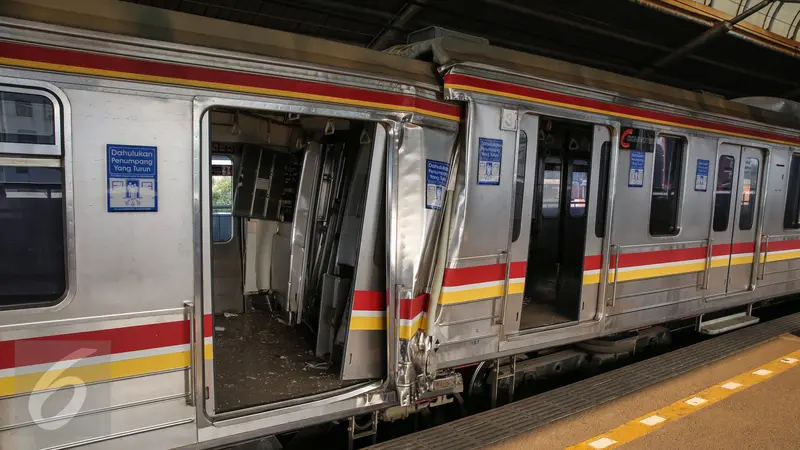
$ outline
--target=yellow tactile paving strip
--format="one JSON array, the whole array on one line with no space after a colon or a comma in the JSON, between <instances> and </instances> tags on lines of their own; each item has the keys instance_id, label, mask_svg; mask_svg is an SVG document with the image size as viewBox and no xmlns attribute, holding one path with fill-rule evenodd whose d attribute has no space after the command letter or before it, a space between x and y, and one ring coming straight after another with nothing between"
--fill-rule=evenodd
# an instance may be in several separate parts
<instances>
[{"instance_id":1,"label":"yellow tactile paving strip","mask_svg":"<svg viewBox=\"0 0 800 450\"><path fill-rule=\"evenodd\" d=\"M600 434L568 448L572 450L585 449L593 450L602 449L612 449L641 437L704 408L710 406L750 387L763 382L779 374L800 366L800 350L797 350L739 375L717 384L693 395L684 398L658 410L636 418L606 433Z\"/></svg>"},{"instance_id":2,"label":"yellow tactile paving strip","mask_svg":"<svg viewBox=\"0 0 800 450\"><path fill-rule=\"evenodd\" d=\"M560 450L600 435L636 419L642 420L666 405L693 397L711 386L720 385L740 374L753 372L762 365L800 350L800 337L787 334L779 336L721 360L583 412L490 446L489 450ZM785 389L800 391L800 369L795 369L767 383L761 383L710 408L703 408L695 416L659 427L657 432L649 434L628 444L624 448L648 450L662 448L701 448L705 449L740 448L768 448L758 444L766 438L755 434L752 429L755 419L752 412L754 397L766 395L767 399L757 399L761 409L778 408L782 417L757 419L759 430L768 425L774 430L785 428L783 416L791 416L797 411L797 418L791 420L800 422L800 393L793 395ZM798 431L788 438L795 443L787 447L781 444L770 448L800 448L800 426ZM741 434L728 429L728 419L737 420ZM739 408L737 416L726 418L729 408ZM695 441L705 443L699 447L687 445ZM786 437L786 431L772 434ZM731 446L731 442L744 444Z\"/></svg>"}]
</instances>

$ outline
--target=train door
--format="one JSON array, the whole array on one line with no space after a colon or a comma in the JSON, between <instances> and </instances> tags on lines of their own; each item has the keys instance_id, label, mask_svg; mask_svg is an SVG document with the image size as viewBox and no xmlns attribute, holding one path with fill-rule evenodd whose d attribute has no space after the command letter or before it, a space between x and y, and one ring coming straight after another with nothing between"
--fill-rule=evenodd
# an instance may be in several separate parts
<instances>
[{"instance_id":1,"label":"train door","mask_svg":"<svg viewBox=\"0 0 800 450\"><path fill-rule=\"evenodd\" d=\"M593 125L542 117L539 126L536 159L534 202L532 211L524 296L519 329L526 329L552 325L579 320L580 311L587 221L587 204L593 133Z\"/></svg>"},{"instance_id":2,"label":"train door","mask_svg":"<svg viewBox=\"0 0 800 450\"><path fill-rule=\"evenodd\" d=\"M718 153L711 230L712 256L711 267L709 271L708 294L712 296L741 292L749 289L753 271L753 260L756 250L757 219L759 210L761 175L763 171L763 151L754 148L728 144L722 144Z\"/></svg>"},{"instance_id":3,"label":"train door","mask_svg":"<svg viewBox=\"0 0 800 450\"><path fill-rule=\"evenodd\" d=\"M754 267L753 260L756 254L757 224L761 191L760 187L763 164L763 152L758 149L747 147L742 147L738 171L738 200L734 212L735 223L732 229L731 252L727 289L728 293L745 291L750 287Z\"/></svg>"},{"instance_id":4,"label":"train door","mask_svg":"<svg viewBox=\"0 0 800 450\"><path fill-rule=\"evenodd\" d=\"M205 337L202 363L206 413L215 419L317 400L376 384L386 367L384 226L382 220L385 191L386 130L382 125L356 120L301 115L272 111L214 107L204 113L200 128L202 172L203 311L206 315L200 326ZM225 252L232 233L236 240L235 223L240 223L239 252ZM230 273L243 274L232 288Z\"/></svg>"}]
</instances>

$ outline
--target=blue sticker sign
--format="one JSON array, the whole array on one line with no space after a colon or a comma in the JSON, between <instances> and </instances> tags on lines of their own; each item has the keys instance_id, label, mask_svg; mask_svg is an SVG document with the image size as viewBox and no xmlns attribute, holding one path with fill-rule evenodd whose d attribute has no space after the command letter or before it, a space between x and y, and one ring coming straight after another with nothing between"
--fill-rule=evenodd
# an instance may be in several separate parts
<instances>
[{"instance_id":1,"label":"blue sticker sign","mask_svg":"<svg viewBox=\"0 0 800 450\"><path fill-rule=\"evenodd\" d=\"M708 177L710 164L709 160L698 159L697 162L696 172L695 187L695 191L701 191L705 192L708 188Z\"/></svg>"},{"instance_id":2,"label":"blue sticker sign","mask_svg":"<svg viewBox=\"0 0 800 450\"><path fill-rule=\"evenodd\" d=\"M149 146L139 146L107 144L107 210L111 212L158 211L157 183L157 148Z\"/></svg>"},{"instance_id":3,"label":"blue sticker sign","mask_svg":"<svg viewBox=\"0 0 800 450\"><path fill-rule=\"evenodd\" d=\"M479 185L500 185L500 180L502 153L502 140L485 138L479 138L478 167L478 175L477 180Z\"/></svg>"},{"instance_id":4,"label":"blue sticker sign","mask_svg":"<svg viewBox=\"0 0 800 450\"><path fill-rule=\"evenodd\" d=\"M643 187L644 181L645 152L640 151L631 151L630 154L629 175L628 180L628 187Z\"/></svg>"},{"instance_id":5,"label":"blue sticker sign","mask_svg":"<svg viewBox=\"0 0 800 450\"><path fill-rule=\"evenodd\" d=\"M426 209L440 210L443 205L449 170L449 164L444 162L432 160L426 160Z\"/></svg>"}]
</instances>

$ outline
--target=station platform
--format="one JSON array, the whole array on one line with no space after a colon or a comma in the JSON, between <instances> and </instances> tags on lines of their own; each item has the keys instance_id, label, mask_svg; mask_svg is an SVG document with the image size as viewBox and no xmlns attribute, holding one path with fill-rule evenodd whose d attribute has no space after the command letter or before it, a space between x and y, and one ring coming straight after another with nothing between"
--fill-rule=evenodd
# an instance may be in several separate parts
<instances>
[{"instance_id":1,"label":"station platform","mask_svg":"<svg viewBox=\"0 0 800 450\"><path fill-rule=\"evenodd\" d=\"M800 343L800 313L795 313L728 333L490 410L370 447L376 450L460 450L584 449L593 450L623 447L635 449L688 448L718 449L727 448L800 448Z\"/></svg>"},{"instance_id":2,"label":"station platform","mask_svg":"<svg viewBox=\"0 0 800 450\"><path fill-rule=\"evenodd\" d=\"M691 449L772 448L777 449L800 448L800 336L785 334L748 350L597 407L489 447L494 450L553 449L610 449L622 446L627 449L655 449L678 448Z\"/></svg>"}]
</instances>

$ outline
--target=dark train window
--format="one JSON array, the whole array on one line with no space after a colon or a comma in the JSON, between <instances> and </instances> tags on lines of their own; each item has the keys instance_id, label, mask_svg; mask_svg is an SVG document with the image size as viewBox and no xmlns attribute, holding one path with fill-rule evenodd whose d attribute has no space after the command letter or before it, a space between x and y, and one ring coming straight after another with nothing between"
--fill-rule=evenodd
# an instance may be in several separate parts
<instances>
[{"instance_id":1,"label":"dark train window","mask_svg":"<svg viewBox=\"0 0 800 450\"><path fill-rule=\"evenodd\" d=\"M713 230L716 232L722 232L727 230L728 226L734 176L735 165L735 161L734 157L727 155L722 155L719 159L717 170L717 178L715 192L715 202L713 220Z\"/></svg>"},{"instance_id":2,"label":"dark train window","mask_svg":"<svg viewBox=\"0 0 800 450\"><path fill-rule=\"evenodd\" d=\"M558 158L547 158L544 163L542 194L541 215L545 218L553 218L558 216L560 204L561 189L561 160Z\"/></svg>"},{"instance_id":3,"label":"dark train window","mask_svg":"<svg viewBox=\"0 0 800 450\"><path fill-rule=\"evenodd\" d=\"M744 166L742 184L742 193L740 210L739 225L739 230L750 230L753 226L756 204L759 175L759 160L755 158L746 158Z\"/></svg>"},{"instance_id":4,"label":"dark train window","mask_svg":"<svg viewBox=\"0 0 800 450\"><path fill-rule=\"evenodd\" d=\"M654 164L651 199L649 229L650 235L656 236L661 235L674 235L678 233L679 229L678 225L680 188L681 183L683 155L685 143L683 139L675 137L658 136L654 157Z\"/></svg>"},{"instance_id":5,"label":"dark train window","mask_svg":"<svg viewBox=\"0 0 800 450\"><path fill-rule=\"evenodd\" d=\"M211 192L212 197L211 201L212 211L212 242L222 243L230 241L233 236L233 218L232 214L233 194L233 163L230 157L221 155L212 155Z\"/></svg>"},{"instance_id":6,"label":"dark train window","mask_svg":"<svg viewBox=\"0 0 800 450\"><path fill-rule=\"evenodd\" d=\"M586 209L588 190L588 172L589 166L587 162L583 160L574 160L572 163L572 171L570 183L570 207L569 209L571 217L583 217L586 213Z\"/></svg>"},{"instance_id":7,"label":"dark train window","mask_svg":"<svg viewBox=\"0 0 800 450\"><path fill-rule=\"evenodd\" d=\"M800 155L794 153L791 157L790 172L788 183L785 208L784 223L784 228L789 229L796 229L800 228Z\"/></svg>"},{"instance_id":8,"label":"dark train window","mask_svg":"<svg viewBox=\"0 0 800 450\"><path fill-rule=\"evenodd\" d=\"M55 129L53 104L46 96L25 93L0 91L0 115L2 119L0 123L0 142L26 144L55 144Z\"/></svg>"},{"instance_id":9,"label":"dark train window","mask_svg":"<svg viewBox=\"0 0 800 450\"><path fill-rule=\"evenodd\" d=\"M67 291L66 208L64 186L63 152L54 115L54 104L46 95L37 95L33 89L29 94L23 88L0 92L0 256L0 309L26 307L47 306L62 299Z\"/></svg>"},{"instance_id":10,"label":"dark train window","mask_svg":"<svg viewBox=\"0 0 800 450\"><path fill-rule=\"evenodd\" d=\"M599 165L598 190L595 226L595 233L596 237L600 238L604 237L606 213L607 207L608 186L610 163L610 141L607 141L602 144Z\"/></svg>"},{"instance_id":11,"label":"dark train window","mask_svg":"<svg viewBox=\"0 0 800 450\"><path fill-rule=\"evenodd\" d=\"M0 307L27 305L50 302L60 299L66 291L66 276L63 176L61 168L11 165L4 165L0 156L0 228L0 238Z\"/></svg>"},{"instance_id":12,"label":"dark train window","mask_svg":"<svg viewBox=\"0 0 800 450\"><path fill-rule=\"evenodd\" d=\"M523 131L521 131L517 154L517 165L515 183L514 213L512 231L512 242L516 242L520 236L522 220L522 214L524 194L525 175L526 169L527 145L527 134Z\"/></svg>"}]
</instances>

